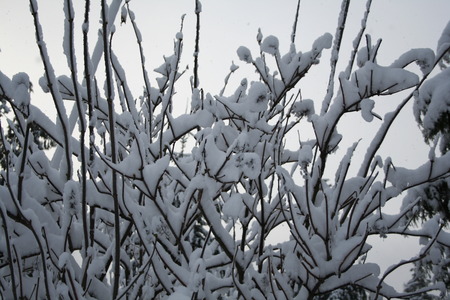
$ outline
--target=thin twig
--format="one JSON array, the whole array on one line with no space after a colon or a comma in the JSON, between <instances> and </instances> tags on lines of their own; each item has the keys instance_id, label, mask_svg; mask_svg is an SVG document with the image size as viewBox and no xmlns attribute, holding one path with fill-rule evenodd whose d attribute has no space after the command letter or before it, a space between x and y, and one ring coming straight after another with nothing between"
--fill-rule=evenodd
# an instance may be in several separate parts
<instances>
[{"instance_id":1,"label":"thin twig","mask_svg":"<svg viewBox=\"0 0 450 300\"><path fill-rule=\"evenodd\" d=\"M330 71L326 96L323 102L321 113L322 116L327 112L332 98L334 93L334 79L336 71L336 67L339 57L340 48L343 37L344 32L350 3L350 0L343 0L341 6L341 10L338 22L338 28L337 26L330 62L331 69Z\"/></svg>"},{"instance_id":2,"label":"thin twig","mask_svg":"<svg viewBox=\"0 0 450 300\"><path fill-rule=\"evenodd\" d=\"M101 4L102 8L101 12L102 16L102 25L103 45L106 79L106 94L108 106L109 130L111 149L111 159L113 164L117 164L116 149L115 131L114 112L112 94L113 93L111 68L110 45L108 37L109 35L109 31L106 0L102 0ZM114 300L118 294L120 275L120 221L119 210L120 210L118 198L117 173L113 168L112 171L112 196L114 203L114 235L115 239L114 244L114 266L113 273L114 275L112 296Z\"/></svg>"},{"instance_id":3,"label":"thin twig","mask_svg":"<svg viewBox=\"0 0 450 300\"><path fill-rule=\"evenodd\" d=\"M295 43L296 33L297 25L299 17L300 5L301 0L298 0L297 5L295 18L294 23L292 28L291 39L291 43L293 44Z\"/></svg>"},{"instance_id":4,"label":"thin twig","mask_svg":"<svg viewBox=\"0 0 450 300\"><path fill-rule=\"evenodd\" d=\"M194 76L193 89L197 89L199 85L198 68L198 58L200 49L199 48L200 28L200 14L202 10L202 6L200 2L200 0L195 0L195 4L196 24L196 36L195 41L194 62Z\"/></svg>"}]
</instances>

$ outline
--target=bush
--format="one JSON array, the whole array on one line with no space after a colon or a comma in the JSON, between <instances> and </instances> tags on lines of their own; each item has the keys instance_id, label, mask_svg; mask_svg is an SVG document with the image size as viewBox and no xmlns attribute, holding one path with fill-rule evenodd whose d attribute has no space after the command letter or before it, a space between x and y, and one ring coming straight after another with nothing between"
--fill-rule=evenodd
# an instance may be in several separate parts
<instances>
[{"instance_id":1,"label":"bush","mask_svg":"<svg viewBox=\"0 0 450 300\"><path fill-rule=\"evenodd\" d=\"M259 53L255 54L242 45L237 51L238 58L253 68L261 80L250 82L244 78L233 93L226 95L224 90L216 95L204 92L199 85L197 51L194 58L190 112L177 117L173 112L173 98L178 81L185 71L180 68L184 33L176 33L173 52L155 72L157 85L151 85L145 65L140 34L129 2L114 1L109 7L103 0L99 42L95 51L89 48L89 0L84 15L82 60L76 61L72 2L65 1L64 51L71 74L58 76L53 71L44 41L36 1L30 4L45 74L39 81L40 86L52 99L57 112L57 122L52 122L31 100L29 78L24 73L9 77L0 72L0 98L11 112L3 117L2 121L13 115L17 122L7 122L17 139L7 139L3 122L1 134L4 167L1 171L0 210L4 234L0 238L0 290L3 298L150 299L237 299L306 299L340 290L360 294L362 290L386 297L402 297L443 288L438 284L408 294L396 291L383 280L401 265L425 258L433 259L432 245L437 244L449 247L450 239L437 216L419 228L412 228L404 216L413 212L419 200L414 201L392 216L384 211L385 204L411 188L449 175L450 154L424 159L425 163L415 171L397 167L388 158L383 160L377 153L398 114L415 95L440 59L431 49L409 50L390 66L381 66L375 61L381 42L372 43L370 36L364 37L364 28L370 6L364 16L349 64L343 73L336 75L337 55L348 8L345 0L335 37L327 33L317 39L308 51L300 52L295 49L295 31L288 53L281 53L277 37L258 34ZM349 172L355 154L361 152L356 141L341 158L335 154L342 138L337 128L344 115L358 113L368 122L379 117L373 110L379 98L406 90L410 92L395 110L383 116L378 133L367 148L356 175ZM398 263L381 275L378 265L364 260L371 247L367 242L368 236L420 236L425 243L416 258ZM140 98L134 98L112 43L116 28L109 20L120 20L133 26L141 56L144 91ZM316 101L302 98L297 85L319 61L322 52L331 48L334 53L327 95L319 109ZM51 155L40 147L35 135L36 126L58 146ZM289 239L270 244L266 239L283 227L290 231ZM334 180L326 177L329 162L340 159ZM316 138L303 141L296 133L303 128L311 128ZM419 76L404 67L418 61L423 73ZM286 148L286 139L298 139L297 149ZM200 21L201 3L196 1L196 16ZM333 78L337 78L337 93L333 92ZM200 23L195 44L199 45ZM229 75L238 72L234 64ZM76 80L83 73L83 83ZM105 69L97 68L101 61Z\"/></svg>"}]
</instances>

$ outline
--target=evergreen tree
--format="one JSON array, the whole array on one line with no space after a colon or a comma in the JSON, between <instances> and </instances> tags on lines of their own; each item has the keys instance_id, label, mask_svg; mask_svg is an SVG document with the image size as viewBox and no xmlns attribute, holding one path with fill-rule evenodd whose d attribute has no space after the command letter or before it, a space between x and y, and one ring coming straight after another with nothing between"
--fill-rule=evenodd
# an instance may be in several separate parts
<instances>
[{"instance_id":1,"label":"evergreen tree","mask_svg":"<svg viewBox=\"0 0 450 300\"><path fill-rule=\"evenodd\" d=\"M450 59L450 51L442 51L450 41L450 21L438 41L437 54L442 53L438 60L442 72L427 81L416 96L414 107L415 116L426 142L431 145L430 158L434 159L434 152L438 146L442 156L450 150L450 70L448 66ZM428 183L410 191L403 204L410 203L416 199L420 199L414 213L408 215L407 220L417 225L425 223L434 217L439 216L441 222L448 228L450 220L450 180L449 177ZM405 291L412 292L428 286L437 282L443 282L450 292L450 248L438 244L432 248L436 254L434 259L422 259L415 262L412 270L412 277L405 286ZM428 294L415 299L441 299L434 295Z\"/></svg>"},{"instance_id":2,"label":"evergreen tree","mask_svg":"<svg viewBox=\"0 0 450 300\"><path fill-rule=\"evenodd\" d=\"M364 300L368 299L366 291L360 287L356 285L347 285L347 286L335 290L330 292L323 295L317 296L313 299L316 300Z\"/></svg>"},{"instance_id":3,"label":"evergreen tree","mask_svg":"<svg viewBox=\"0 0 450 300\"><path fill-rule=\"evenodd\" d=\"M56 144L55 141L43 130L35 123L30 124L30 130L32 134L34 143L38 148L40 150L47 150L57 145ZM22 150L19 143L17 135L14 129L20 129L17 118L14 116L11 127L9 124L6 127L5 138L14 147L10 150L17 154ZM4 98L7 96L0 94L0 118L5 115L11 112L11 109L7 106L7 102ZM0 168L5 170L6 166L6 152L3 143L0 143ZM0 177L0 179L0 185L2 182Z\"/></svg>"}]
</instances>

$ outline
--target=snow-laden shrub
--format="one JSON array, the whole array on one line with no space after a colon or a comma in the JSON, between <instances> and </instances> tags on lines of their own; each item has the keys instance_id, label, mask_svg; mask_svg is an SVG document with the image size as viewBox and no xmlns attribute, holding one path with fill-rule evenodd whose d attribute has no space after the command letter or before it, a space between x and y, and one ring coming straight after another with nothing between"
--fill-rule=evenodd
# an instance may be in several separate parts
<instances>
[{"instance_id":1,"label":"snow-laden shrub","mask_svg":"<svg viewBox=\"0 0 450 300\"><path fill-rule=\"evenodd\" d=\"M434 245L450 247L450 237L436 216L419 229L403 222L404 216L413 212L418 200L410 203L393 215L386 214L383 207L408 189L449 175L450 154L428 160L416 171L394 166L390 159L382 160L377 152L397 114L422 85L422 80L438 62L431 49L410 52L390 66L381 66L375 60L381 44L360 46L363 28L354 44L358 59L353 56L345 72L339 74L337 94L330 89L323 103L301 97L296 91L298 83L320 60L321 54L331 48L335 70L339 43L332 43L334 39L341 39L346 18L340 18L336 38L327 33L317 39L308 51L295 51L294 41L285 55L277 38L258 33L259 55L252 54L248 48L240 47L236 54L243 63L252 65L261 80L250 83L244 78L233 93L206 94L199 85L196 70L192 86L191 111L180 116L172 114L174 89L183 72L179 67L184 34L176 33L173 52L156 71L157 85L151 86L142 56L144 92L137 100L127 85L126 75L111 45L116 28L110 21L128 22L133 26L140 50L142 38L128 2L113 1L110 7L102 0L102 20L97 51L91 52L88 42L88 22L83 27L85 57L75 61L72 1L65 1L65 20L64 50L71 73L61 77L53 72L42 35L36 1L30 1L38 45L46 71L40 82L41 88L53 100L58 116L56 123L51 122L34 103L30 91L28 75L21 73L10 78L0 72L0 98L16 116L17 123L10 122L22 152L9 151L15 146L5 135L6 128L2 120L1 137L6 167L1 170L0 203L2 230L0 237L0 293L3 298L92 299L308 299L347 287L387 297L408 297L405 293L395 290L385 282L386 276L403 264L427 257L433 261ZM424 244L417 257L394 265L381 275L379 265L363 260L370 250L369 236L398 235L423 237ZM367 149L358 149L358 143L352 144L342 158L335 153L343 139L337 128L343 116L361 111L362 118L369 122L375 117L382 119L379 131ZM410 92L398 109L381 117L374 112L379 98L405 90ZM52 156L41 150L33 138L32 125L39 127L58 144ZM404 67L416 60L423 66L431 51L433 57L420 77ZM349 171L356 152L366 154L356 175ZM274 243L266 239L284 227L290 238ZM313 129L315 138L301 141L296 133L301 127ZM438 91L431 80L417 97L434 96ZM333 179L326 178L327 162L340 159ZM286 138L299 138L298 149L286 149ZM101 61L105 66L105 76L96 69ZM419 292L443 288L436 284ZM66 111L68 101L73 103L72 112ZM197 17L202 10L197 0ZM233 65L230 73L237 73L237 66Z\"/></svg>"}]
</instances>

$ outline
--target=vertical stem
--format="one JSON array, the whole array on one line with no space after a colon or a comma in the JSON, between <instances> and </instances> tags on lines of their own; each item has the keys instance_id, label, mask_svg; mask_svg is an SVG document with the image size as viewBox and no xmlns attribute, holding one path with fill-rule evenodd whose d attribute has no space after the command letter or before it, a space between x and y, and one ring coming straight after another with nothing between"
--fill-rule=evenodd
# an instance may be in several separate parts
<instances>
[{"instance_id":1,"label":"vertical stem","mask_svg":"<svg viewBox=\"0 0 450 300\"><path fill-rule=\"evenodd\" d=\"M291 39L291 43L294 44L295 42L296 32L298 20L299 15L300 5L301 0L298 0L297 4L296 13L296 14L292 30Z\"/></svg>"},{"instance_id":2,"label":"vertical stem","mask_svg":"<svg viewBox=\"0 0 450 300\"><path fill-rule=\"evenodd\" d=\"M194 89L198 88L199 84L198 73L198 61L199 47L200 27L200 15L202 8L201 4L199 0L195 0L196 2L195 8L196 18L196 37L195 41L194 62L194 80L193 85Z\"/></svg>"},{"instance_id":3,"label":"vertical stem","mask_svg":"<svg viewBox=\"0 0 450 300\"><path fill-rule=\"evenodd\" d=\"M339 56L339 53L344 31L350 3L350 0L343 0L341 6L341 10L336 31L330 62L331 69L328 83L327 92L322 106L321 115L323 115L327 112L332 98L334 93L334 78L336 71L336 67Z\"/></svg>"},{"instance_id":4,"label":"vertical stem","mask_svg":"<svg viewBox=\"0 0 450 300\"><path fill-rule=\"evenodd\" d=\"M3 223L4 230L5 234L5 241L8 258L8 260L10 271L12 290L13 295L14 299L18 299L17 295L16 286L15 275L12 256L11 249L9 234L8 229L6 215L6 208L5 210L2 202L0 205L0 212Z\"/></svg>"},{"instance_id":5,"label":"vertical stem","mask_svg":"<svg viewBox=\"0 0 450 300\"><path fill-rule=\"evenodd\" d=\"M14 254L16 258L18 272L19 282L19 290L20 294L18 299L25 299L24 295L23 294L23 278L21 266L21 260L19 259L19 255L18 255L16 246L13 243L13 248Z\"/></svg>"},{"instance_id":6,"label":"vertical stem","mask_svg":"<svg viewBox=\"0 0 450 300\"><path fill-rule=\"evenodd\" d=\"M258 192L260 200L261 208L261 213L260 224L261 230L260 234L259 247L259 259L262 257L264 252L264 243L266 231L265 208L264 198L263 191L263 182L262 175L258 175ZM262 266L263 262L260 259L258 265L258 272L262 272Z\"/></svg>"},{"instance_id":7,"label":"vertical stem","mask_svg":"<svg viewBox=\"0 0 450 300\"><path fill-rule=\"evenodd\" d=\"M88 240L87 213L86 197L87 175L85 149L85 142L86 124L82 100L79 92L77 78L77 67L75 55L74 34L74 27L73 23L74 17L73 6L71 0L67 0L66 5L66 21L69 28L69 54L68 60L74 89L75 99L78 114L80 133L80 142L81 174L81 209L82 217L83 239L83 246L81 252L83 259L86 257L87 249L89 243Z\"/></svg>"},{"instance_id":8,"label":"vertical stem","mask_svg":"<svg viewBox=\"0 0 450 300\"><path fill-rule=\"evenodd\" d=\"M104 53L104 57L106 77L106 96L108 105L109 125L109 129L111 149L111 160L113 164L117 164L116 151L115 128L114 112L112 94L112 90L113 86L112 81L111 67L110 63L111 61L108 37L109 33L107 14L107 7L106 0L102 0L102 22ZM114 259L113 270L114 276L112 297L115 299L118 293L120 274L120 225L118 196L117 185L117 173L114 168L111 168L112 176L112 195L114 203L114 254L113 261Z\"/></svg>"},{"instance_id":9,"label":"vertical stem","mask_svg":"<svg viewBox=\"0 0 450 300\"><path fill-rule=\"evenodd\" d=\"M176 39L175 46L175 50L176 62L168 77L169 86L167 92L166 92L168 96L166 102L163 101L161 115L162 113L160 132L160 138L159 143L160 147L159 152L159 158L163 157L164 149L164 138L163 140L165 119L168 114L172 113L172 98L175 92L175 82L177 79L177 72L178 72L182 49L182 37ZM184 21L184 15L181 20L181 25L180 32L182 32ZM168 126L170 127L170 123Z\"/></svg>"},{"instance_id":10,"label":"vertical stem","mask_svg":"<svg viewBox=\"0 0 450 300\"><path fill-rule=\"evenodd\" d=\"M25 168L27 154L27 150L29 141L29 137L30 133L31 123L28 123L26 129L24 143L21 155L22 155L21 160L18 178L18 186L17 193L18 201L19 205L22 205L22 196L24 172Z\"/></svg>"},{"instance_id":11,"label":"vertical stem","mask_svg":"<svg viewBox=\"0 0 450 300\"><path fill-rule=\"evenodd\" d=\"M368 17L370 13L371 3L372 5L372 0L367 0L366 7L366 11L365 11L363 19L361 21L361 27L359 32L357 36L353 42L354 47L353 48L348 65L345 71L345 78L348 80L350 77L355 58L358 51L361 40L366 28Z\"/></svg>"},{"instance_id":12,"label":"vertical stem","mask_svg":"<svg viewBox=\"0 0 450 300\"><path fill-rule=\"evenodd\" d=\"M93 85L92 75L90 66L91 62L89 51L88 37L89 27L90 0L86 0L85 5L85 11L83 29L83 43L84 71L85 81L87 90L87 94L89 129L89 158L88 165L92 165L94 158L94 143L95 139L94 130L94 126L92 121L93 115ZM90 207L89 212L89 237L85 238L85 242L87 241L86 247L89 247L93 245L94 235L93 237L94 229L95 219L93 218L95 209L94 207ZM86 276L83 277L82 284L83 288L87 287L86 286ZM83 211L83 216L85 213Z\"/></svg>"},{"instance_id":13,"label":"vertical stem","mask_svg":"<svg viewBox=\"0 0 450 300\"><path fill-rule=\"evenodd\" d=\"M11 281L13 289L12 290L14 298L15 299L21 299L23 295L22 278L20 268L20 260L16 252L16 258L18 270L19 288L20 294L19 298L17 296L14 267L12 256L11 246L8 229L7 225L8 225L6 217L7 217L7 211L2 201L0 201L0 213L3 221L3 225L5 233L5 242L7 250L7 254L9 259L9 265L11 277ZM4 184L9 187L10 192L12 192L9 186L9 172L10 168L9 161L9 156L10 148L5 138L3 129L1 125L1 119L0 122L0 140L2 141L3 145L4 156L6 169L6 180L4 180L4 175L0 173L0 184ZM15 249L13 244L14 251Z\"/></svg>"},{"instance_id":14,"label":"vertical stem","mask_svg":"<svg viewBox=\"0 0 450 300\"><path fill-rule=\"evenodd\" d=\"M45 77L47 81L47 85L49 89L56 108L57 114L61 124L64 140L64 144L63 146L65 154L67 166L66 173L66 180L69 180L72 176L72 159L71 157L72 153L70 147L70 140L69 125L62 97L58 89L58 84L56 80L54 70L51 64L47 50L46 45L43 40L43 35L41 26L38 15L36 0L29 0L31 13L33 17L36 37L36 42L38 46L45 71Z\"/></svg>"},{"instance_id":15,"label":"vertical stem","mask_svg":"<svg viewBox=\"0 0 450 300\"><path fill-rule=\"evenodd\" d=\"M149 131L148 129L149 142L152 143L152 134L153 122L152 118L153 114L153 105L150 96L151 93L150 88L150 82L148 76L147 70L145 66L145 58L143 50L142 41L141 35L135 21L134 15L133 13L133 18L129 6L129 2L126 2L127 9L129 14L130 18L137 41L139 48L139 53L141 62L141 66L145 87L148 109L148 115Z\"/></svg>"},{"instance_id":16,"label":"vertical stem","mask_svg":"<svg viewBox=\"0 0 450 300\"><path fill-rule=\"evenodd\" d=\"M248 227L248 225L247 221L246 222L242 222L242 236L241 240L240 249L241 253L243 254L245 250L246 239ZM243 284L244 282L244 270L243 270L240 268L238 268L238 279L239 283ZM244 213L244 220L247 220L248 215L250 213L248 208L246 206Z\"/></svg>"}]
</instances>

